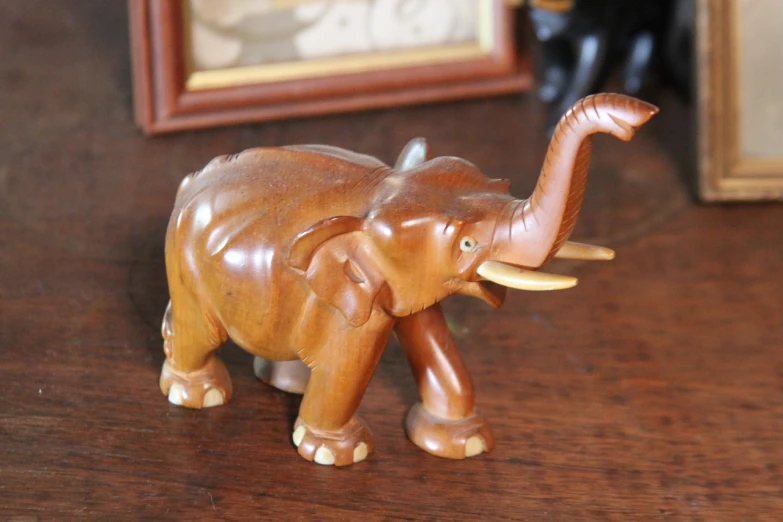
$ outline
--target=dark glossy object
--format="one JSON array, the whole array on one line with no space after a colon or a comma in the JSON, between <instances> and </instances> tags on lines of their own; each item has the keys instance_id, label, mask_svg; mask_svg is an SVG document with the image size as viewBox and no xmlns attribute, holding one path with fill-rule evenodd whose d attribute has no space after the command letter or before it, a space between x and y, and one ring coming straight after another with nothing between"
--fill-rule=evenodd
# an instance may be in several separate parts
<instances>
[{"instance_id":1,"label":"dark glossy object","mask_svg":"<svg viewBox=\"0 0 783 522\"><path fill-rule=\"evenodd\" d=\"M534 272L554 256L572 259L612 259L611 250L566 242L576 223L585 189L593 133L605 132L627 141L658 109L638 100L618 95L597 95L580 101L563 116L549 149L538 185L530 198L521 201L509 195L509 182L486 178L472 163L453 157L429 159L427 143L420 138L407 144L393 169L374 158L333 147L317 145L251 149L239 154L219 157L182 181L166 236L166 261L171 300L163 322L166 359L159 384L172 403L194 408L222 405L232 397L232 384L225 367L213 352L229 338L258 357L256 373L280 389L305 393L292 437L302 457L323 464L347 465L364 460L374 447L368 428L355 414L392 331L395 327L415 374L424 402L410 411L406 425L411 440L430 453L452 459L473 456L493 448L492 435L474 406L472 385L437 303L453 294L473 295L496 307L503 303L506 287L530 290L551 290L575 286L575 278ZM300 360L310 371L288 362L284 368L277 363Z\"/></svg>"},{"instance_id":2,"label":"dark glossy object","mask_svg":"<svg viewBox=\"0 0 783 522\"><path fill-rule=\"evenodd\" d=\"M550 0L546 1L529 1L530 16L537 42L538 93L541 99L550 105L548 127L550 134L561 114L577 100L600 89L615 64L622 65L622 85L627 94L638 95L646 83L659 51L671 8L672 0Z\"/></svg>"}]
</instances>

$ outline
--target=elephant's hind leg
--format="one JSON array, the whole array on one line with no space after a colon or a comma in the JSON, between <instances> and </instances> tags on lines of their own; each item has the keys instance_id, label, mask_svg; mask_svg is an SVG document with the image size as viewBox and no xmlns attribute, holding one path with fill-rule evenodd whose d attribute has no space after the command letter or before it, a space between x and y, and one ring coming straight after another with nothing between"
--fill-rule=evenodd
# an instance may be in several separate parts
<instances>
[{"instance_id":1,"label":"elephant's hind leg","mask_svg":"<svg viewBox=\"0 0 783 522\"><path fill-rule=\"evenodd\" d=\"M163 319L162 330L166 360L163 365L159 382L161 390L171 403L191 408L203 408L221 405L229 401L232 394L232 384L227 369L214 352L226 339L226 333L222 329L211 323L194 300L179 299L169 303Z\"/></svg>"},{"instance_id":2,"label":"elephant's hind leg","mask_svg":"<svg viewBox=\"0 0 783 522\"><path fill-rule=\"evenodd\" d=\"M301 360L283 361L272 361L256 356L253 364L254 372L258 379L267 384L285 392L300 395L304 393L310 377L310 370Z\"/></svg>"}]
</instances>

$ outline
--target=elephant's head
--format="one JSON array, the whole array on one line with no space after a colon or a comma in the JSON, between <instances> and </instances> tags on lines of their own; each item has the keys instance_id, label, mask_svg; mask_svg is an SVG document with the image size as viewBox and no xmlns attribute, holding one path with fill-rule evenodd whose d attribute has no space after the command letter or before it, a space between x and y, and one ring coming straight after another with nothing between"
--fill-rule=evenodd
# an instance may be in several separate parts
<instances>
[{"instance_id":1,"label":"elephant's head","mask_svg":"<svg viewBox=\"0 0 783 522\"><path fill-rule=\"evenodd\" d=\"M342 216L322 221L298 237L289 254L289 264L304 271L313 291L342 311L352 325L362 325L377 305L398 318L417 312L454 293L478 296L496 307L503 303L505 287L529 290L552 290L575 286L576 278L541 273L535 271L553 256L575 259L611 259L614 254L610 249L567 242L581 208L590 154L591 134L606 132L626 141L657 112L657 108L633 98L617 95L596 95L581 100L563 116L554 133L537 186L530 198L521 200L510 197L508 181L488 179L473 165L459 158L444 157L428 160L425 141L415 140L402 152L395 171L362 184L359 189L371 193L374 201L366 217Z\"/></svg>"}]
</instances>

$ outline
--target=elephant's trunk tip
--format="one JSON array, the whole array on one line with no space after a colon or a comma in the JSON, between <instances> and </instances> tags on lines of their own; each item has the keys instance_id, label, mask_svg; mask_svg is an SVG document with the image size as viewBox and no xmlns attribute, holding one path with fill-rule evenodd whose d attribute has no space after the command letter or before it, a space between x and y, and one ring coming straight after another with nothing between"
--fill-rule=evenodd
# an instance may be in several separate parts
<instances>
[{"instance_id":1,"label":"elephant's trunk tip","mask_svg":"<svg viewBox=\"0 0 783 522\"><path fill-rule=\"evenodd\" d=\"M539 266L559 251L573 230L583 199L591 151L591 135L598 133L607 133L625 141L631 140L636 132L640 128L660 111L656 106L629 96L610 93L602 93L583 98L574 104L563 116L558 124L550 144L539 181L519 221L521 228L527 231L528 223L535 223L540 230L543 246L550 250L528 256L528 266ZM514 220L513 213L510 220Z\"/></svg>"},{"instance_id":2,"label":"elephant's trunk tip","mask_svg":"<svg viewBox=\"0 0 783 522\"><path fill-rule=\"evenodd\" d=\"M574 108L578 109L590 119L594 119L599 125L618 138L629 142L638 130L659 112L659 108L647 102L628 96L617 94L599 94L582 99Z\"/></svg>"}]
</instances>

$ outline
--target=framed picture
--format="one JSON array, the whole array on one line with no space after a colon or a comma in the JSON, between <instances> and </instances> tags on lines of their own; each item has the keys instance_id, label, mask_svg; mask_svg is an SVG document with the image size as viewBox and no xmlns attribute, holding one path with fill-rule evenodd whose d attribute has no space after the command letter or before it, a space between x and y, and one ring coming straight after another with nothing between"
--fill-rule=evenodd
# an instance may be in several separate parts
<instances>
[{"instance_id":1,"label":"framed picture","mask_svg":"<svg viewBox=\"0 0 783 522\"><path fill-rule=\"evenodd\" d=\"M516 50L513 9L502 0L129 0L136 122L149 134L213 126L523 91L532 85L531 66L525 54Z\"/></svg>"},{"instance_id":2,"label":"framed picture","mask_svg":"<svg viewBox=\"0 0 783 522\"><path fill-rule=\"evenodd\" d=\"M699 159L700 197L706 201L774 199L783 199L783 71L779 51L783 46L783 34L780 30L780 22L783 18L783 3L779 0L697 0L697 34L699 122Z\"/></svg>"}]
</instances>

